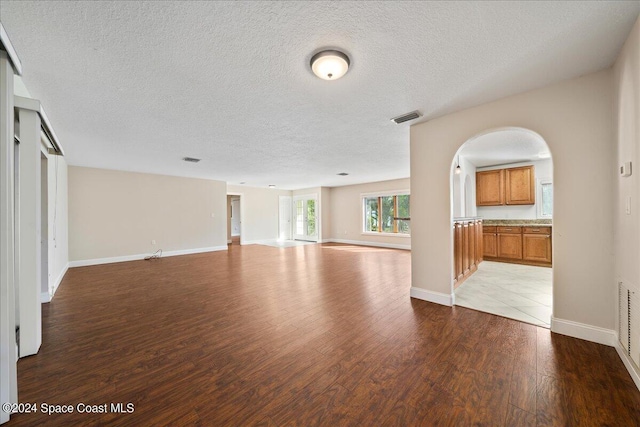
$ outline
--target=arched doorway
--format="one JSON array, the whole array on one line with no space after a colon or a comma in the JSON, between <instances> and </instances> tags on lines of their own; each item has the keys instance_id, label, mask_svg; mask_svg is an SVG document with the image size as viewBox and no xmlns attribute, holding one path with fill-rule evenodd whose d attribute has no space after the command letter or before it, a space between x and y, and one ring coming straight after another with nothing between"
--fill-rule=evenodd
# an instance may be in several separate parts
<instances>
[{"instance_id":1,"label":"arched doorway","mask_svg":"<svg viewBox=\"0 0 640 427\"><path fill-rule=\"evenodd\" d=\"M452 160L451 171L451 205L453 233L453 281L456 305L487 312L549 328L552 311L552 274L553 164L549 147L540 135L528 129L511 127L485 131L469 139L460 147Z\"/></svg>"}]
</instances>

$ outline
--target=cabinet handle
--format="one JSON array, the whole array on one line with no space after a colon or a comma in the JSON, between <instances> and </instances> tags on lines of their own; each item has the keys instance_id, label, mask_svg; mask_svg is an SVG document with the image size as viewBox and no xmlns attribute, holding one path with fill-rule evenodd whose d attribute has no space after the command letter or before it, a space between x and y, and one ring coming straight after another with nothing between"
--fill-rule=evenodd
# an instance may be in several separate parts
<instances>
[{"instance_id":1,"label":"cabinet handle","mask_svg":"<svg viewBox=\"0 0 640 427\"><path fill-rule=\"evenodd\" d=\"M541 231L538 229L531 229L531 232L536 232L536 233Z\"/></svg>"},{"instance_id":2,"label":"cabinet handle","mask_svg":"<svg viewBox=\"0 0 640 427\"><path fill-rule=\"evenodd\" d=\"M511 228L508 228L504 229L504 231L512 231L512 229Z\"/></svg>"}]
</instances>

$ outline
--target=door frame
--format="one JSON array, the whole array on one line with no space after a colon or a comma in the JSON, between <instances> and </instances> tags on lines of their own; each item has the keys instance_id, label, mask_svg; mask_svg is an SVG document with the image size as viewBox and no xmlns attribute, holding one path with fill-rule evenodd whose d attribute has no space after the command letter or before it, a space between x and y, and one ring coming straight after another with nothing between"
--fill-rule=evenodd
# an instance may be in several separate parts
<instances>
[{"instance_id":1,"label":"door frame","mask_svg":"<svg viewBox=\"0 0 640 427\"><path fill-rule=\"evenodd\" d=\"M293 197L291 196L279 195L279 203L278 205L279 209L278 234L278 240L289 240L293 240ZM289 200L289 229L287 234L286 239L282 239L282 230L281 230L283 210L281 208L281 204L284 198Z\"/></svg>"},{"instance_id":2,"label":"door frame","mask_svg":"<svg viewBox=\"0 0 640 427\"><path fill-rule=\"evenodd\" d=\"M227 196L240 196L240 245L246 244L246 240L245 215L245 200L244 193L236 192L226 192ZM231 230L227 230L227 235L231 235ZM231 227L231 225L228 226ZM226 207L226 202L225 205Z\"/></svg>"},{"instance_id":3,"label":"door frame","mask_svg":"<svg viewBox=\"0 0 640 427\"><path fill-rule=\"evenodd\" d=\"M320 220L319 197L318 193L309 193L311 194L297 195L293 196L292 201L292 236L293 240L298 240L316 242L316 243L320 242L320 237L321 233L320 226ZM296 238L295 228L296 216L297 215L296 211L295 204L297 200L315 200L315 209L316 231L315 240L313 237L315 236L308 236L305 234L305 239Z\"/></svg>"}]
</instances>

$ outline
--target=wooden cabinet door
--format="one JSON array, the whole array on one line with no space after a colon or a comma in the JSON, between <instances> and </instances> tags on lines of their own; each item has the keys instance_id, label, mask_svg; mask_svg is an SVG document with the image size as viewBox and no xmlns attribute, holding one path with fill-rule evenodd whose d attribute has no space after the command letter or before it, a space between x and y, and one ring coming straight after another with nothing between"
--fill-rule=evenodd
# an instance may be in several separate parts
<instances>
[{"instance_id":1,"label":"wooden cabinet door","mask_svg":"<svg viewBox=\"0 0 640 427\"><path fill-rule=\"evenodd\" d=\"M454 226L454 279L457 280L461 279L463 276L463 257L462 253L463 249L463 241L462 224L456 223Z\"/></svg>"},{"instance_id":2,"label":"wooden cabinet door","mask_svg":"<svg viewBox=\"0 0 640 427\"><path fill-rule=\"evenodd\" d=\"M520 205L535 204L535 178L534 165L521 167L505 169L505 205Z\"/></svg>"},{"instance_id":3,"label":"wooden cabinet door","mask_svg":"<svg viewBox=\"0 0 640 427\"><path fill-rule=\"evenodd\" d=\"M476 254L475 252L476 260L476 265L478 265L482 262L483 258L483 230L482 221L478 221L476 224Z\"/></svg>"},{"instance_id":4,"label":"wooden cabinet door","mask_svg":"<svg viewBox=\"0 0 640 427\"><path fill-rule=\"evenodd\" d=\"M463 275L466 275L469 271L470 267L469 250L469 229L468 224L465 223L462 228L463 234L463 251L462 255L463 261Z\"/></svg>"},{"instance_id":5,"label":"wooden cabinet door","mask_svg":"<svg viewBox=\"0 0 640 427\"><path fill-rule=\"evenodd\" d=\"M482 237L483 257L497 257L497 233L483 233Z\"/></svg>"},{"instance_id":6,"label":"wooden cabinet door","mask_svg":"<svg viewBox=\"0 0 640 427\"><path fill-rule=\"evenodd\" d=\"M497 234L498 240L497 246L499 258L515 259L522 260L522 234Z\"/></svg>"},{"instance_id":7,"label":"wooden cabinet door","mask_svg":"<svg viewBox=\"0 0 640 427\"><path fill-rule=\"evenodd\" d=\"M476 202L477 206L492 206L503 205L505 204L504 193L504 169L498 169L500 170L482 171L476 173Z\"/></svg>"},{"instance_id":8,"label":"wooden cabinet door","mask_svg":"<svg viewBox=\"0 0 640 427\"><path fill-rule=\"evenodd\" d=\"M551 244L551 235L529 234L523 234L523 260L548 263L552 263Z\"/></svg>"},{"instance_id":9,"label":"wooden cabinet door","mask_svg":"<svg viewBox=\"0 0 640 427\"><path fill-rule=\"evenodd\" d=\"M469 259L470 269L475 271L476 267L476 234L477 236L476 229L476 222L469 222Z\"/></svg>"}]
</instances>

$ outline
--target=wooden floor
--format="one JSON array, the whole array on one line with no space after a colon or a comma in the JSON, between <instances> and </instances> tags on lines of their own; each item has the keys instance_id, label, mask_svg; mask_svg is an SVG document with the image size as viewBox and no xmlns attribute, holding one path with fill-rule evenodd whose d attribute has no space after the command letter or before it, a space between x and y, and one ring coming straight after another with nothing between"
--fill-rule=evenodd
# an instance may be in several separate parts
<instances>
[{"instance_id":1,"label":"wooden floor","mask_svg":"<svg viewBox=\"0 0 640 427\"><path fill-rule=\"evenodd\" d=\"M553 334L548 330L459 307L445 307L410 298L410 252L337 245L312 245L283 249L258 245L246 246L230 245L229 251L70 269L52 303L43 305L43 344L39 354L19 361L19 401L52 404L85 404L134 403L134 413L40 415L14 414L8 425L123 425L282 426L286 425L361 426L474 425L497 426L640 426L640 394L613 348Z\"/></svg>"}]
</instances>

